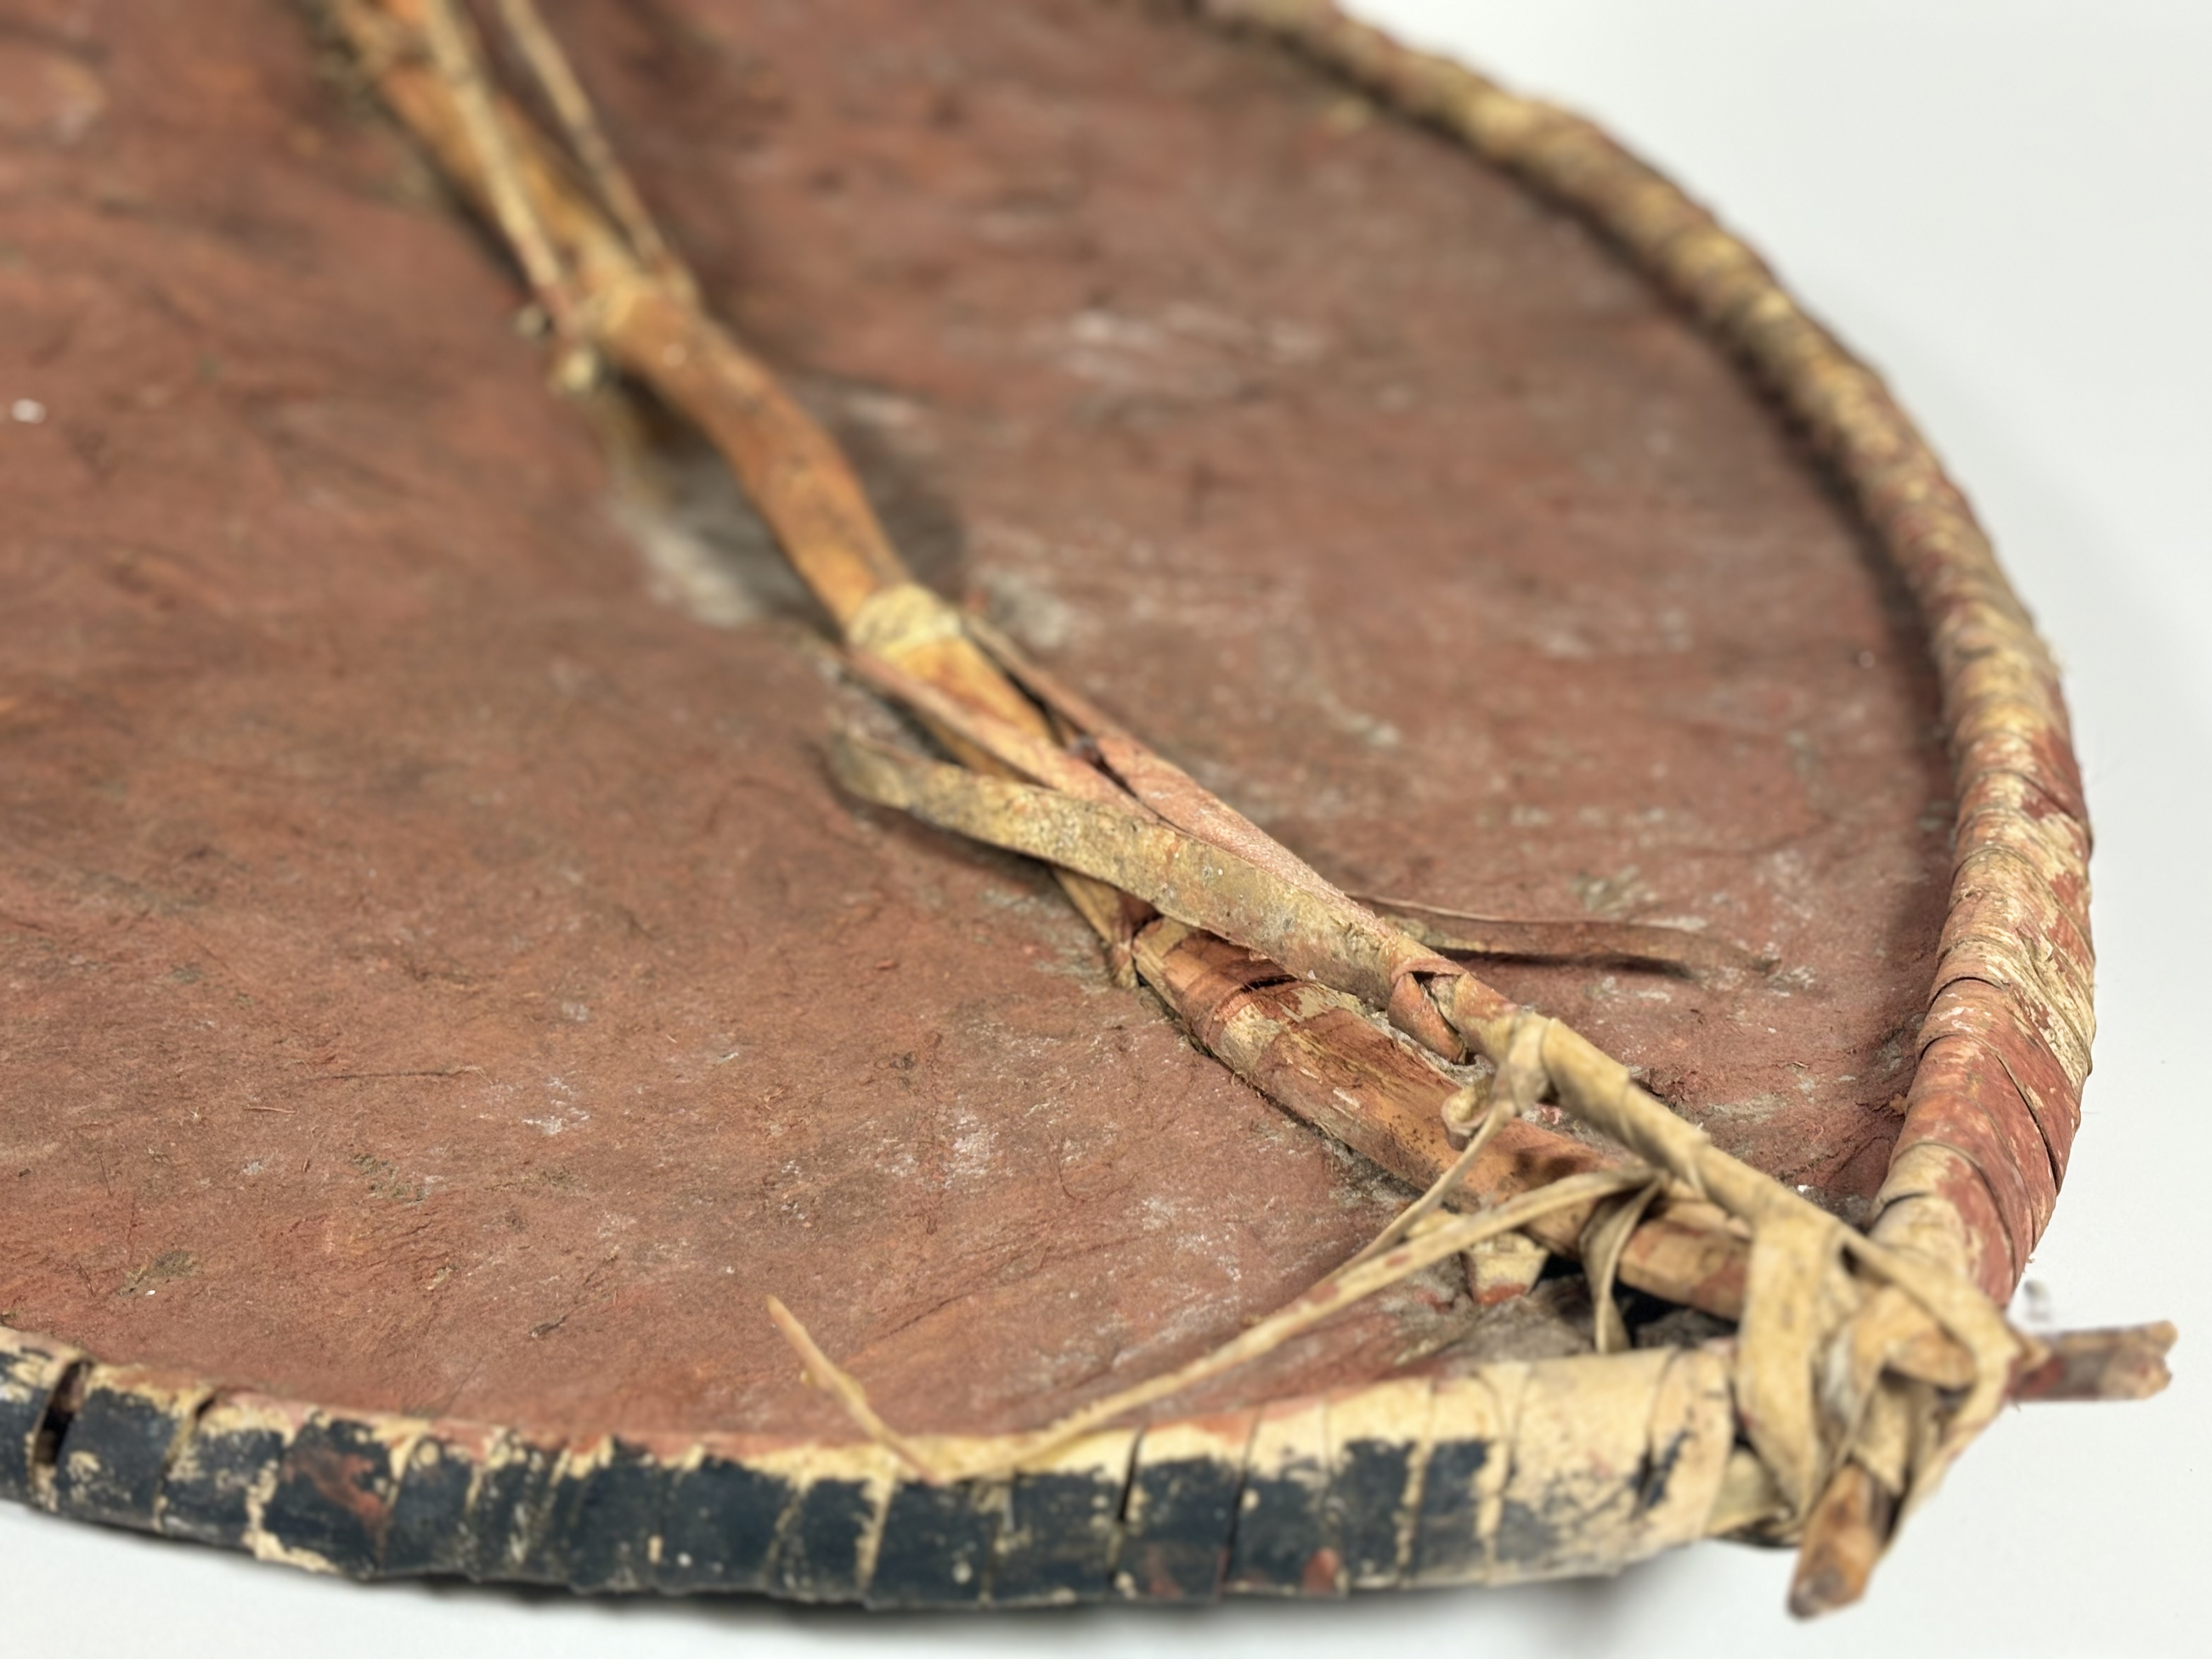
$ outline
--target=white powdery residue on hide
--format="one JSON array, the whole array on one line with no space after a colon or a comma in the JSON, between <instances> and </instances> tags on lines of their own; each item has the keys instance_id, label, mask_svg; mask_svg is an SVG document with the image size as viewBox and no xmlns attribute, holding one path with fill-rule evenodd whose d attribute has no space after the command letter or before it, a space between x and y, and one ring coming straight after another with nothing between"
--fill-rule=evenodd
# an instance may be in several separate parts
<instances>
[{"instance_id":1,"label":"white powdery residue on hide","mask_svg":"<svg viewBox=\"0 0 2212 1659\"><path fill-rule=\"evenodd\" d=\"M547 1110L544 1115L524 1117L520 1121L550 1137L589 1121L592 1115L575 1103L574 1090L558 1076L546 1079Z\"/></svg>"},{"instance_id":2,"label":"white powdery residue on hide","mask_svg":"<svg viewBox=\"0 0 2212 1659\"><path fill-rule=\"evenodd\" d=\"M996 1146L996 1130L989 1124L963 1110L955 1119L951 1157L946 1168L947 1182L979 1179L988 1174Z\"/></svg>"},{"instance_id":3,"label":"white powdery residue on hide","mask_svg":"<svg viewBox=\"0 0 2212 1659\"><path fill-rule=\"evenodd\" d=\"M737 628L754 621L763 614L763 607L702 536L666 513L635 501L618 501L612 508L617 522L644 556L649 573L648 590L657 601L676 606L696 621L717 628Z\"/></svg>"},{"instance_id":4,"label":"white powdery residue on hide","mask_svg":"<svg viewBox=\"0 0 2212 1659\"><path fill-rule=\"evenodd\" d=\"M1775 904L1783 913L1801 922L1809 922L1816 914L1813 875L1807 858L1802 850L1793 847L1776 850L1758 861L1756 879L1773 895Z\"/></svg>"}]
</instances>

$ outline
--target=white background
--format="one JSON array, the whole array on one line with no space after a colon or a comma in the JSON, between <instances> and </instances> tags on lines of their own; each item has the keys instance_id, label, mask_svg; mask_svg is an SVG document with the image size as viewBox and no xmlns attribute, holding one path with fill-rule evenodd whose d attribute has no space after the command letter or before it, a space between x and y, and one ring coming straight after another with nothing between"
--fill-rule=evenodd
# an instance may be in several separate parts
<instances>
[{"instance_id":1,"label":"white background","mask_svg":"<svg viewBox=\"0 0 2212 1659\"><path fill-rule=\"evenodd\" d=\"M2212 1652L2198 1608L2212 1534L2203 1208L2212 1188L2212 1107L2203 1083L2212 902L2198 870L2212 817L2212 472L2203 403L2212 380L2212 7L2199 0L1367 0L1366 14L1602 120L1751 234L1800 294L1891 377L1989 520L2013 575L2064 659L2095 819L2100 1038L2074 1169L2057 1218L2031 1270L2062 1325L2173 1317L2184 1326L2176 1387L2148 1406L2029 1407L1998 1425L1910 1529L1863 1607L1808 1628L1781 1614L1787 1558L1713 1545L1601 1583L1363 1599L1341 1606L1234 1605L1190 1613L1122 1608L1076 1615L890 1618L750 1604L614 1603L470 1589L337 1584L198 1549L62 1524L0 1505L0 1650L8 1654L374 1655L821 1656L886 1652L1315 1654L1425 1651L1492 1656L1747 1653L2141 1656Z\"/></svg>"}]
</instances>

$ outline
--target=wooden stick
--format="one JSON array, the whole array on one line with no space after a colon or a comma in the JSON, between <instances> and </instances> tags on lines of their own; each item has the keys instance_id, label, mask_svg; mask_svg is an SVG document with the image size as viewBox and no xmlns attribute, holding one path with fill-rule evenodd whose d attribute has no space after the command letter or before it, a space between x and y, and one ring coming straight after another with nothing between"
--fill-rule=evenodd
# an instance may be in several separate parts
<instances>
[{"instance_id":1,"label":"wooden stick","mask_svg":"<svg viewBox=\"0 0 2212 1659\"><path fill-rule=\"evenodd\" d=\"M1163 921L1139 933L1134 953L1139 970L1202 1045L1263 1094L1419 1189L1429 1188L1455 1162L1443 1122L1443 1107L1460 1085L1376 1026L1352 1000L1319 987L1291 981L1271 963L1210 934ZM1656 1204L1624 1248L1618 1270L1621 1281L1650 1293L1733 1320L1741 1313L1747 1248L1746 1235L1715 1207L1677 1195ZM1522 1121L1503 1124L1448 1202L1456 1207L1498 1203L1575 1174L1610 1167L1615 1158L1596 1147ZM1529 1235L1549 1250L1574 1258L1591 1212L1569 1208L1532 1224Z\"/></svg>"},{"instance_id":2,"label":"wooden stick","mask_svg":"<svg viewBox=\"0 0 2212 1659\"><path fill-rule=\"evenodd\" d=\"M456 118L478 161L484 198L544 308L562 337L574 338L578 331L576 306L562 263L532 194L521 177L511 137L495 106L485 77L472 27L451 0L422 0L422 27L438 74L451 88Z\"/></svg>"},{"instance_id":3,"label":"wooden stick","mask_svg":"<svg viewBox=\"0 0 2212 1659\"><path fill-rule=\"evenodd\" d=\"M1886 1547L1897 1515L1896 1498L1869 1472L1856 1462L1848 1462L1836 1474L1808 1518L1791 1582L1788 1606L1794 1616L1808 1619L1859 1601Z\"/></svg>"},{"instance_id":4,"label":"wooden stick","mask_svg":"<svg viewBox=\"0 0 2212 1659\"><path fill-rule=\"evenodd\" d=\"M602 202L623 231L641 262L674 291L695 302L698 296L695 278L667 243L606 137L594 108L555 36L546 26L534 0L498 0L501 21L562 125L571 149L593 183Z\"/></svg>"},{"instance_id":5,"label":"wooden stick","mask_svg":"<svg viewBox=\"0 0 2212 1659\"><path fill-rule=\"evenodd\" d=\"M2012 1394L2016 1401L2131 1401L2147 1399L2164 1390L2172 1378L2165 1358L2177 1338L2176 1328L2168 1321L2140 1326L2065 1333L2044 1340L2045 1356L2014 1379Z\"/></svg>"}]
</instances>

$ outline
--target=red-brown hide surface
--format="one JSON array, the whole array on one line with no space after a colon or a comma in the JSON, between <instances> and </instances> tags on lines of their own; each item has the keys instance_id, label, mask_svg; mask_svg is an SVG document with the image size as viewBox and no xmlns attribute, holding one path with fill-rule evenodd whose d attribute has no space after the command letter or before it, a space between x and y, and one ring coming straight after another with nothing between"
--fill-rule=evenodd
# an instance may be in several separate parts
<instances>
[{"instance_id":1,"label":"red-brown hide surface","mask_svg":"<svg viewBox=\"0 0 2212 1659\"><path fill-rule=\"evenodd\" d=\"M1381 1223L1391 1191L1192 1050L1145 996L1108 985L1090 938L1041 874L842 801L818 758L835 696L808 615L739 557L703 578L680 526L627 538L589 425L507 325L515 290L392 132L319 80L300 15L276 0L13 4L0 22L0 405L35 398L46 419L0 423L0 1319L92 1346L335 1402L577 1429L836 1428L759 1311L778 1292L904 1424L1007 1427L1192 1353L1297 1291ZM1707 987L1620 971L1497 967L1503 988L1572 1019L1731 1147L1847 1209L1880 1182L1943 902L1948 782L1919 639L1846 516L1735 374L1587 235L1436 138L1393 125L1285 59L1097 1L657 0L550 9L709 295L854 444L908 554L1349 888L1490 913L1680 919L1775 957L1774 976ZM1433 1286L1300 1352L1266 1386L1375 1374L1434 1326ZM745 536L693 504L712 562Z\"/></svg>"}]
</instances>

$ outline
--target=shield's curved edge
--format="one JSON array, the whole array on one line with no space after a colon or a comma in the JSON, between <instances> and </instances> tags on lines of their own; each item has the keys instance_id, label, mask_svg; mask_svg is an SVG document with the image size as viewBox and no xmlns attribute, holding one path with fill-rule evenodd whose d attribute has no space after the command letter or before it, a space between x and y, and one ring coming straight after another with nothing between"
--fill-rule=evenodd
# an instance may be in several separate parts
<instances>
[{"instance_id":1,"label":"shield's curved edge","mask_svg":"<svg viewBox=\"0 0 2212 1659\"><path fill-rule=\"evenodd\" d=\"M1723 1347L1491 1365L1460 1379L1392 1381L1338 1395L1096 1434L1040 1467L950 1486L915 1480L881 1448L742 1437L546 1441L514 1430L288 1402L189 1376L101 1364L66 1344L0 1328L0 1498L356 1577L445 1574L606 1590L743 1591L878 1605L1030 1604L1496 1582L1610 1571L1727 1526L1735 1419ZM1802 309L1753 252L1677 187L1584 119L1505 91L1458 64L1406 48L1322 0L1193 0L1202 21L1268 35L1407 117L1440 127L1608 237L1641 274L1687 309L1811 436L1913 594L1936 659L1958 783L1953 884L1905 1116L1872 1228L1887 1245L1923 1252L2003 1300L2051 1214L2076 1127L2093 1027L2086 808L2055 667L1962 495L1881 380Z\"/></svg>"},{"instance_id":2,"label":"shield's curved edge","mask_svg":"<svg viewBox=\"0 0 2212 1659\"><path fill-rule=\"evenodd\" d=\"M1701 1536L1717 1515L1735 1437L1726 1344L1489 1365L1457 1378L1393 1380L1323 1396L1097 1432L1031 1464L988 1477L933 1485L879 1447L730 1435L561 1441L483 1425L325 1409L138 1367L100 1364L68 1346L0 1329L0 1493L68 1516L248 1551L261 1559L361 1578L436 1576L559 1585L586 1592L763 1592L788 1598L900 1607L1210 1600L1224 1593L1327 1596L1361 1589L1487 1583L1611 1571Z\"/></svg>"}]
</instances>

